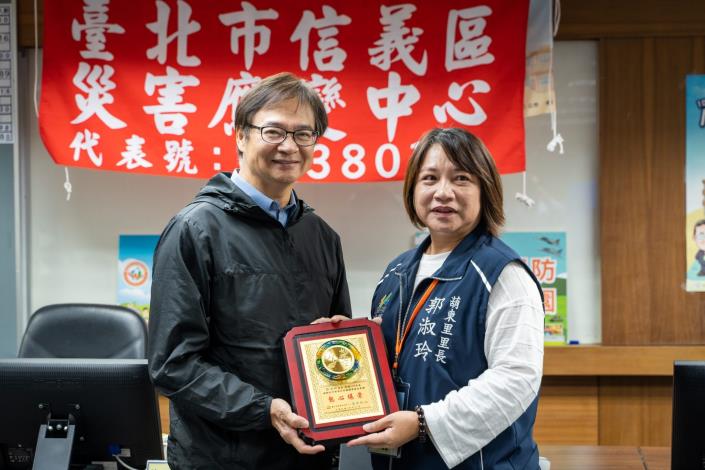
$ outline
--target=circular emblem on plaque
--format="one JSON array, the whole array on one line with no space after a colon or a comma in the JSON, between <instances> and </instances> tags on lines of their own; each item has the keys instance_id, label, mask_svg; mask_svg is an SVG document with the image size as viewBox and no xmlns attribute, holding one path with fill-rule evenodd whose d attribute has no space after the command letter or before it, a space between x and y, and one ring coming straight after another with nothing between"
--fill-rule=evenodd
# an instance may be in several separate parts
<instances>
[{"instance_id":1,"label":"circular emblem on plaque","mask_svg":"<svg viewBox=\"0 0 705 470\"><path fill-rule=\"evenodd\" d=\"M338 381L345 380L353 376L359 369L360 354L356 347L348 341L341 339L333 339L322 344L317 351L316 356L316 365L319 372L328 379Z\"/></svg>"}]
</instances>

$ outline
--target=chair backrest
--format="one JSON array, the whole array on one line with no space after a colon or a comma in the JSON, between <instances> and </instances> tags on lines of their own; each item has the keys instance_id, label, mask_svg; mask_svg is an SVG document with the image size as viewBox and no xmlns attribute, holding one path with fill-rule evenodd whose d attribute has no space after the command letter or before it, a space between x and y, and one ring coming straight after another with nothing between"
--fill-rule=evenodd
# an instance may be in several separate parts
<instances>
[{"instance_id":1,"label":"chair backrest","mask_svg":"<svg viewBox=\"0 0 705 470\"><path fill-rule=\"evenodd\" d=\"M125 307L114 305L88 304L55 304L40 308L31 317L20 346L18 357L33 358L110 358L137 359L146 357L147 337L147 329L144 320L134 311Z\"/></svg>"}]
</instances>

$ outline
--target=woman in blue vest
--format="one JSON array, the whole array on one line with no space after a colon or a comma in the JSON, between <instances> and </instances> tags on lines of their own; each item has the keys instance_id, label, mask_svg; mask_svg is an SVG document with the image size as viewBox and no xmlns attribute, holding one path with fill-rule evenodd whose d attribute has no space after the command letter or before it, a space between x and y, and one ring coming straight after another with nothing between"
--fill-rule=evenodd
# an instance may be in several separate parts
<instances>
[{"instance_id":1,"label":"woman in blue vest","mask_svg":"<svg viewBox=\"0 0 705 470\"><path fill-rule=\"evenodd\" d=\"M428 228L430 235L419 247L401 254L388 265L374 293L371 316L380 319L402 410L365 426L367 435L353 440L348 444L402 449L398 459L373 455L374 469L538 469L539 452L532 436L542 372L544 311L539 283L517 254L497 237L504 222L502 184L492 157L479 139L463 129L433 129L420 140L409 161L404 186L405 208L414 226Z\"/></svg>"}]
</instances>

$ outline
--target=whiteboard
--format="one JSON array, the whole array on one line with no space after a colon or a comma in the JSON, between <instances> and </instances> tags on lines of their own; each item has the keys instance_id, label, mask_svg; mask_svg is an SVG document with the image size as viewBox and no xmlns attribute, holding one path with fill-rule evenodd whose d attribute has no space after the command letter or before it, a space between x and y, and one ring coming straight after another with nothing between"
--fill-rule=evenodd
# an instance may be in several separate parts
<instances>
[{"instance_id":1,"label":"whiteboard","mask_svg":"<svg viewBox=\"0 0 705 470\"><path fill-rule=\"evenodd\" d=\"M117 247L119 234L155 234L160 232L173 214L186 204L205 182L197 180L105 172L75 168L69 170L73 191L70 201L66 201L64 189L64 168L54 164L39 138L36 118L32 115L26 118L21 152L25 161L23 179L26 183L29 311L33 312L44 305L61 302L115 303L117 286ZM569 337L587 343L600 341L600 291L597 216L597 50L595 42L557 42L555 50L555 71L559 131L566 140L564 156L548 152L545 146L552 137L548 115L527 119L527 192L537 203L529 209L514 199L515 192L523 190L521 174L503 176L508 231L566 231L567 235ZM374 288L385 265L399 253L413 246L415 229L407 220L403 206L400 182L355 184L297 184L296 191L341 235L354 315L366 317ZM32 89L21 91L22 109L32 109ZM31 52L23 60L32 84Z\"/></svg>"}]
</instances>

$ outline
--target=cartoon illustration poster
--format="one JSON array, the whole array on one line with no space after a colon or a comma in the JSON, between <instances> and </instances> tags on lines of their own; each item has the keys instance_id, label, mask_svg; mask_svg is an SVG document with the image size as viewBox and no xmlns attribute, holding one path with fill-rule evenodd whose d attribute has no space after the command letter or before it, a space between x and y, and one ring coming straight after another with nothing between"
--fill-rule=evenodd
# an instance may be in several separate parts
<instances>
[{"instance_id":1,"label":"cartoon illustration poster","mask_svg":"<svg viewBox=\"0 0 705 470\"><path fill-rule=\"evenodd\" d=\"M686 169L685 173L686 183L686 225L685 229L686 241L686 290L692 292L705 292L705 75L687 75L686 80Z\"/></svg>"},{"instance_id":2,"label":"cartoon illustration poster","mask_svg":"<svg viewBox=\"0 0 705 470\"><path fill-rule=\"evenodd\" d=\"M506 232L500 238L516 251L531 269L540 282L543 290L545 311L544 340L546 345L561 345L566 343L567 335L567 285L566 238L565 232Z\"/></svg>"},{"instance_id":3,"label":"cartoon illustration poster","mask_svg":"<svg viewBox=\"0 0 705 470\"><path fill-rule=\"evenodd\" d=\"M159 235L119 235L118 262L118 289L117 300L118 304L134 309L142 315L144 319L148 321L151 288L152 280L151 276L154 251L159 239Z\"/></svg>"}]
</instances>

